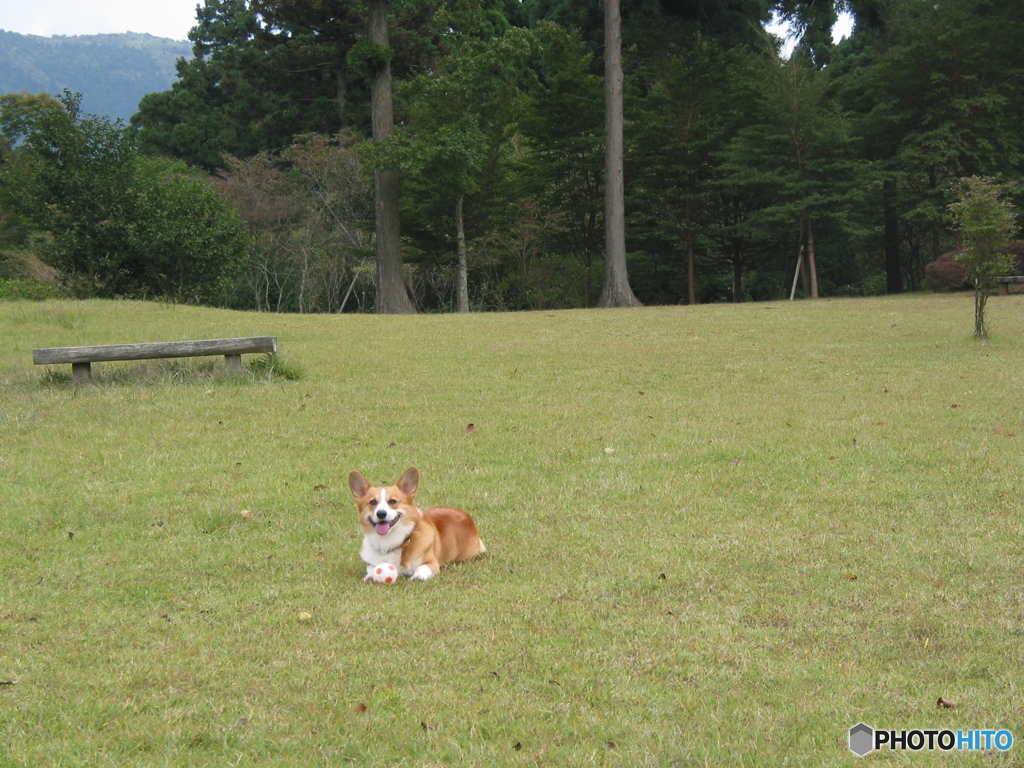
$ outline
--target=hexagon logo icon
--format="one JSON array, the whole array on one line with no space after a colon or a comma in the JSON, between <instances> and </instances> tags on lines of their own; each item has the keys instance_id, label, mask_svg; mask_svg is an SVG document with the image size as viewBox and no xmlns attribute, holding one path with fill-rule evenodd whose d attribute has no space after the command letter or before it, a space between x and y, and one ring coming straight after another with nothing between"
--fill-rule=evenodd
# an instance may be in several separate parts
<instances>
[{"instance_id":1,"label":"hexagon logo icon","mask_svg":"<svg viewBox=\"0 0 1024 768\"><path fill-rule=\"evenodd\" d=\"M873 729L865 723L861 722L849 729L849 749L857 755L861 757L865 756L873 750Z\"/></svg>"}]
</instances>

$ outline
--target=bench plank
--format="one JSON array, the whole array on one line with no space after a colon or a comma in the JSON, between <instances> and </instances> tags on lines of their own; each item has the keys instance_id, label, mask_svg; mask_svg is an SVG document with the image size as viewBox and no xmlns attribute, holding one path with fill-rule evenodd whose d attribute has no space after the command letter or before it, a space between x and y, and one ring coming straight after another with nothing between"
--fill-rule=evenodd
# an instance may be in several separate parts
<instances>
[{"instance_id":1,"label":"bench plank","mask_svg":"<svg viewBox=\"0 0 1024 768\"><path fill-rule=\"evenodd\" d=\"M277 353L277 337L253 337L249 338L219 339L192 341L48 348L33 349L33 364L38 365L66 364L203 356L214 355L237 356L248 353Z\"/></svg>"}]
</instances>

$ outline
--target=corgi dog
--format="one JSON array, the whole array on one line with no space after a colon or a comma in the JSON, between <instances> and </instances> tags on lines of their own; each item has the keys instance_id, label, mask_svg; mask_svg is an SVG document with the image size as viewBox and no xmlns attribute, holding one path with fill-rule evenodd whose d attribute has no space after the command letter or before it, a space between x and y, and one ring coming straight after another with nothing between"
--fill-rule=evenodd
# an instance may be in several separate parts
<instances>
[{"instance_id":1,"label":"corgi dog","mask_svg":"<svg viewBox=\"0 0 1024 768\"><path fill-rule=\"evenodd\" d=\"M463 510L447 507L432 507L422 512L414 503L420 475L414 466L405 472L394 486L376 488L361 473L354 471L349 474L349 485L357 505L360 525L364 535L360 556L367 566L367 581L378 564L391 563L400 573L414 580L426 580L436 575L442 566L449 562L469 560L486 551L473 519Z\"/></svg>"}]
</instances>

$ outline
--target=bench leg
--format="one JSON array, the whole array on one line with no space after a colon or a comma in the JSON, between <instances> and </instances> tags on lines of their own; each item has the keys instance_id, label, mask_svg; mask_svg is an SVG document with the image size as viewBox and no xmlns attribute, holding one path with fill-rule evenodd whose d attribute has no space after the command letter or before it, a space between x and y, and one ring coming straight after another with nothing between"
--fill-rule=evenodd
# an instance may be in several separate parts
<instances>
[{"instance_id":1,"label":"bench leg","mask_svg":"<svg viewBox=\"0 0 1024 768\"><path fill-rule=\"evenodd\" d=\"M225 355L225 368L226 372L236 374L242 374L241 355L239 354L233 354L231 355Z\"/></svg>"},{"instance_id":2,"label":"bench leg","mask_svg":"<svg viewBox=\"0 0 1024 768\"><path fill-rule=\"evenodd\" d=\"M997 289L998 295L1006 296L1009 295L1009 287L1007 283L997 283Z\"/></svg>"},{"instance_id":3,"label":"bench leg","mask_svg":"<svg viewBox=\"0 0 1024 768\"><path fill-rule=\"evenodd\" d=\"M85 385L92 384L91 373L91 364L87 362L83 363L72 363L72 384L77 385Z\"/></svg>"}]
</instances>

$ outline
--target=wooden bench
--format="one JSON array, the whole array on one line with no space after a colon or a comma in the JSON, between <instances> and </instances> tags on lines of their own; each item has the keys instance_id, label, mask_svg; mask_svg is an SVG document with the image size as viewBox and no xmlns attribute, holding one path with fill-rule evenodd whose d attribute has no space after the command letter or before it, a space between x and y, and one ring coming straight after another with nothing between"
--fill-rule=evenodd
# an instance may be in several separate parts
<instances>
[{"instance_id":1,"label":"wooden bench","mask_svg":"<svg viewBox=\"0 0 1024 768\"><path fill-rule=\"evenodd\" d=\"M277 337L253 337L191 341L48 348L33 349L33 363L37 365L72 364L72 384L92 384L91 363L100 362L224 355L226 371L241 373L241 355L249 353L277 353Z\"/></svg>"},{"instance_id":2,"label":"wooden bench","mask_svg":"<svg viewBox=\"0 0 1024 768\"><path fill-rule=\"evenodd\" d=\"M997 291L999 295L1009 295L1009 284L1024 283L1024 275L1020 275L1018 276L1002 276L996 278L997 284Z\"/></svg>"}]
</instances>

